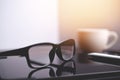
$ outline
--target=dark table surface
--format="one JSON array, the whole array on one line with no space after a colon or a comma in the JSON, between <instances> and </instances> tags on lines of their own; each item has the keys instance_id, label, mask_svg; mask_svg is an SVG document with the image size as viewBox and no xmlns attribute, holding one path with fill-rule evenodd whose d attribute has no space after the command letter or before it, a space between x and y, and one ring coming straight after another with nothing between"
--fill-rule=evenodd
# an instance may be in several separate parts
<instances>
[{"instance_id":1,"label":"dark table surface","mask_svg":"<svg viewBox=\"0 0 120 80\"><path fill-rule=\"evenodd\" d=\"M56 58L54 61L53 65L54 66L45 67L46 68L37 69L39 70L29 68L26 62L26 61L25 57L14 56L10 56L6 58L4 57L0 57L0 80L4 79L13 80L31 79L32 80L37 79L42 80L46 79L48 80L48 79L52 80L50 79L68 80L68 79L71 80L75 79L76 80L85 80L89 79L93 80L117 80L119 78L120 70L120 66L98 62L90 60L87 62L80 62L76 57L73 61L69 61L64 64L66 65L61 66L62 63L65 63ZM55 67L54 65L58 65L56 66ZM76 56L78 56L77 54Z\"/></svg>"}]
</instances>

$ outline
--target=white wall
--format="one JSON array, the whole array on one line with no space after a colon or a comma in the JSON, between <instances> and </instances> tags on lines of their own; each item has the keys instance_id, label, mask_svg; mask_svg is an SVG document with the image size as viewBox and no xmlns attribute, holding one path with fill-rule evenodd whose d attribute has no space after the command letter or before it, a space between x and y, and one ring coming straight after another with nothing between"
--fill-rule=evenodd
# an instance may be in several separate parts
<instances>
[{"instance_id":1,"label":"white wall","mask_svg":"<svg viewBox=\"0 0 120 80\"><path fill-rule=\"evenodd\" d=\"M43 42L57 42L58 40L58 1L56 0L0 0L0 50L5 49L13 49L23 47L31 44Z\"/></svg>"}]
</instances>

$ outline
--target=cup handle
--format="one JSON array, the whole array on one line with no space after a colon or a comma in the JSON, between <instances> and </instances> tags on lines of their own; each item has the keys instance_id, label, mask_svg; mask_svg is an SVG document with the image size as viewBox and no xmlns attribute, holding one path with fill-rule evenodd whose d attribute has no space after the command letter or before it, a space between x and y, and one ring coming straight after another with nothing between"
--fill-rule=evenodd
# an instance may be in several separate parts
<instances>
[{"instance_id":1,"label":"cup handle","mask_svg":"<svg viewBox=\"0 0 120 80\"><path fill-rule=\"evenodd\" d=\"M109 38L112 37L113 38L109 44L107 44L106 49L110 48L111 47L115 44L118 39L118 36L116 32L112 31L110 31Z\"/></svg>"}]
</instances>

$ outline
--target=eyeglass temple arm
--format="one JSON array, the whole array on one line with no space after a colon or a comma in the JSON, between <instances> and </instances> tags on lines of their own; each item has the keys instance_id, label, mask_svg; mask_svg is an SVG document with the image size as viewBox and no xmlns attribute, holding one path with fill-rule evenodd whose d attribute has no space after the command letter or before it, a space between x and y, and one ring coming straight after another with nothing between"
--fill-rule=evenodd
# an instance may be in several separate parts
<instances>
[{"instance_id":1,"label":"eyeglass temple arm","mask_svg":"<svg viewBox=\"0 0 120 80\"><path fill-rule=\"evenodd\" d=\"M2 52L0 52L0 56L24 56L26 52L26 50L24 49L15 49L17 50L13 50Z\"/></svg>"}]
</instances>

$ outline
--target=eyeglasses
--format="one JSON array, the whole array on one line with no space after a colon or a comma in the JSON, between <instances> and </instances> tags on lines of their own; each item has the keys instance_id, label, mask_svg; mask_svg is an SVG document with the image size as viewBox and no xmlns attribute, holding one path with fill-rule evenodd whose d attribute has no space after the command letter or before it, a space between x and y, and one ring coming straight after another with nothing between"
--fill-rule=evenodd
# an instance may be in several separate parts
<instances>
[{"instance_id":1,"label":"eyeglasses","mask_svg":"<svg viewBox=\"0 0 120 80\"><path fill-rule=\"evenodd\" d=\"M36 78L40 78L43 77L41 78L48 77L53 77L60 76L65 75L63 76L68 75L74 75L76 72L76 68L74 60L71 60L63 62L61 65L52 64L48 66L39 68L31 71L28 76L28 79Z\"/></svg>"},{"instance_id":2,"label":"eyeglasses","mask_svg":"<svg viewBox=\"0 0 120 80\"><path fill-rule=\"evenodd\" d=\"M67 61L71 59L72 59L75 54L75 41L73 39L69 39L69 40L64 41L58 44L48 43L41 43L32 45L22 48L14 50L4 52L0 53L0 56L17 56L15 55L19 56L17 55L21 56L25 56L29 67L34 68L38 68L42 66L46 66L50 64L52 64L52 63L54 59L55 55L57 55L59 59L63 61ZM40 65L36 65L36 63L42 64Z\"/></svg>"}]
</instances>

